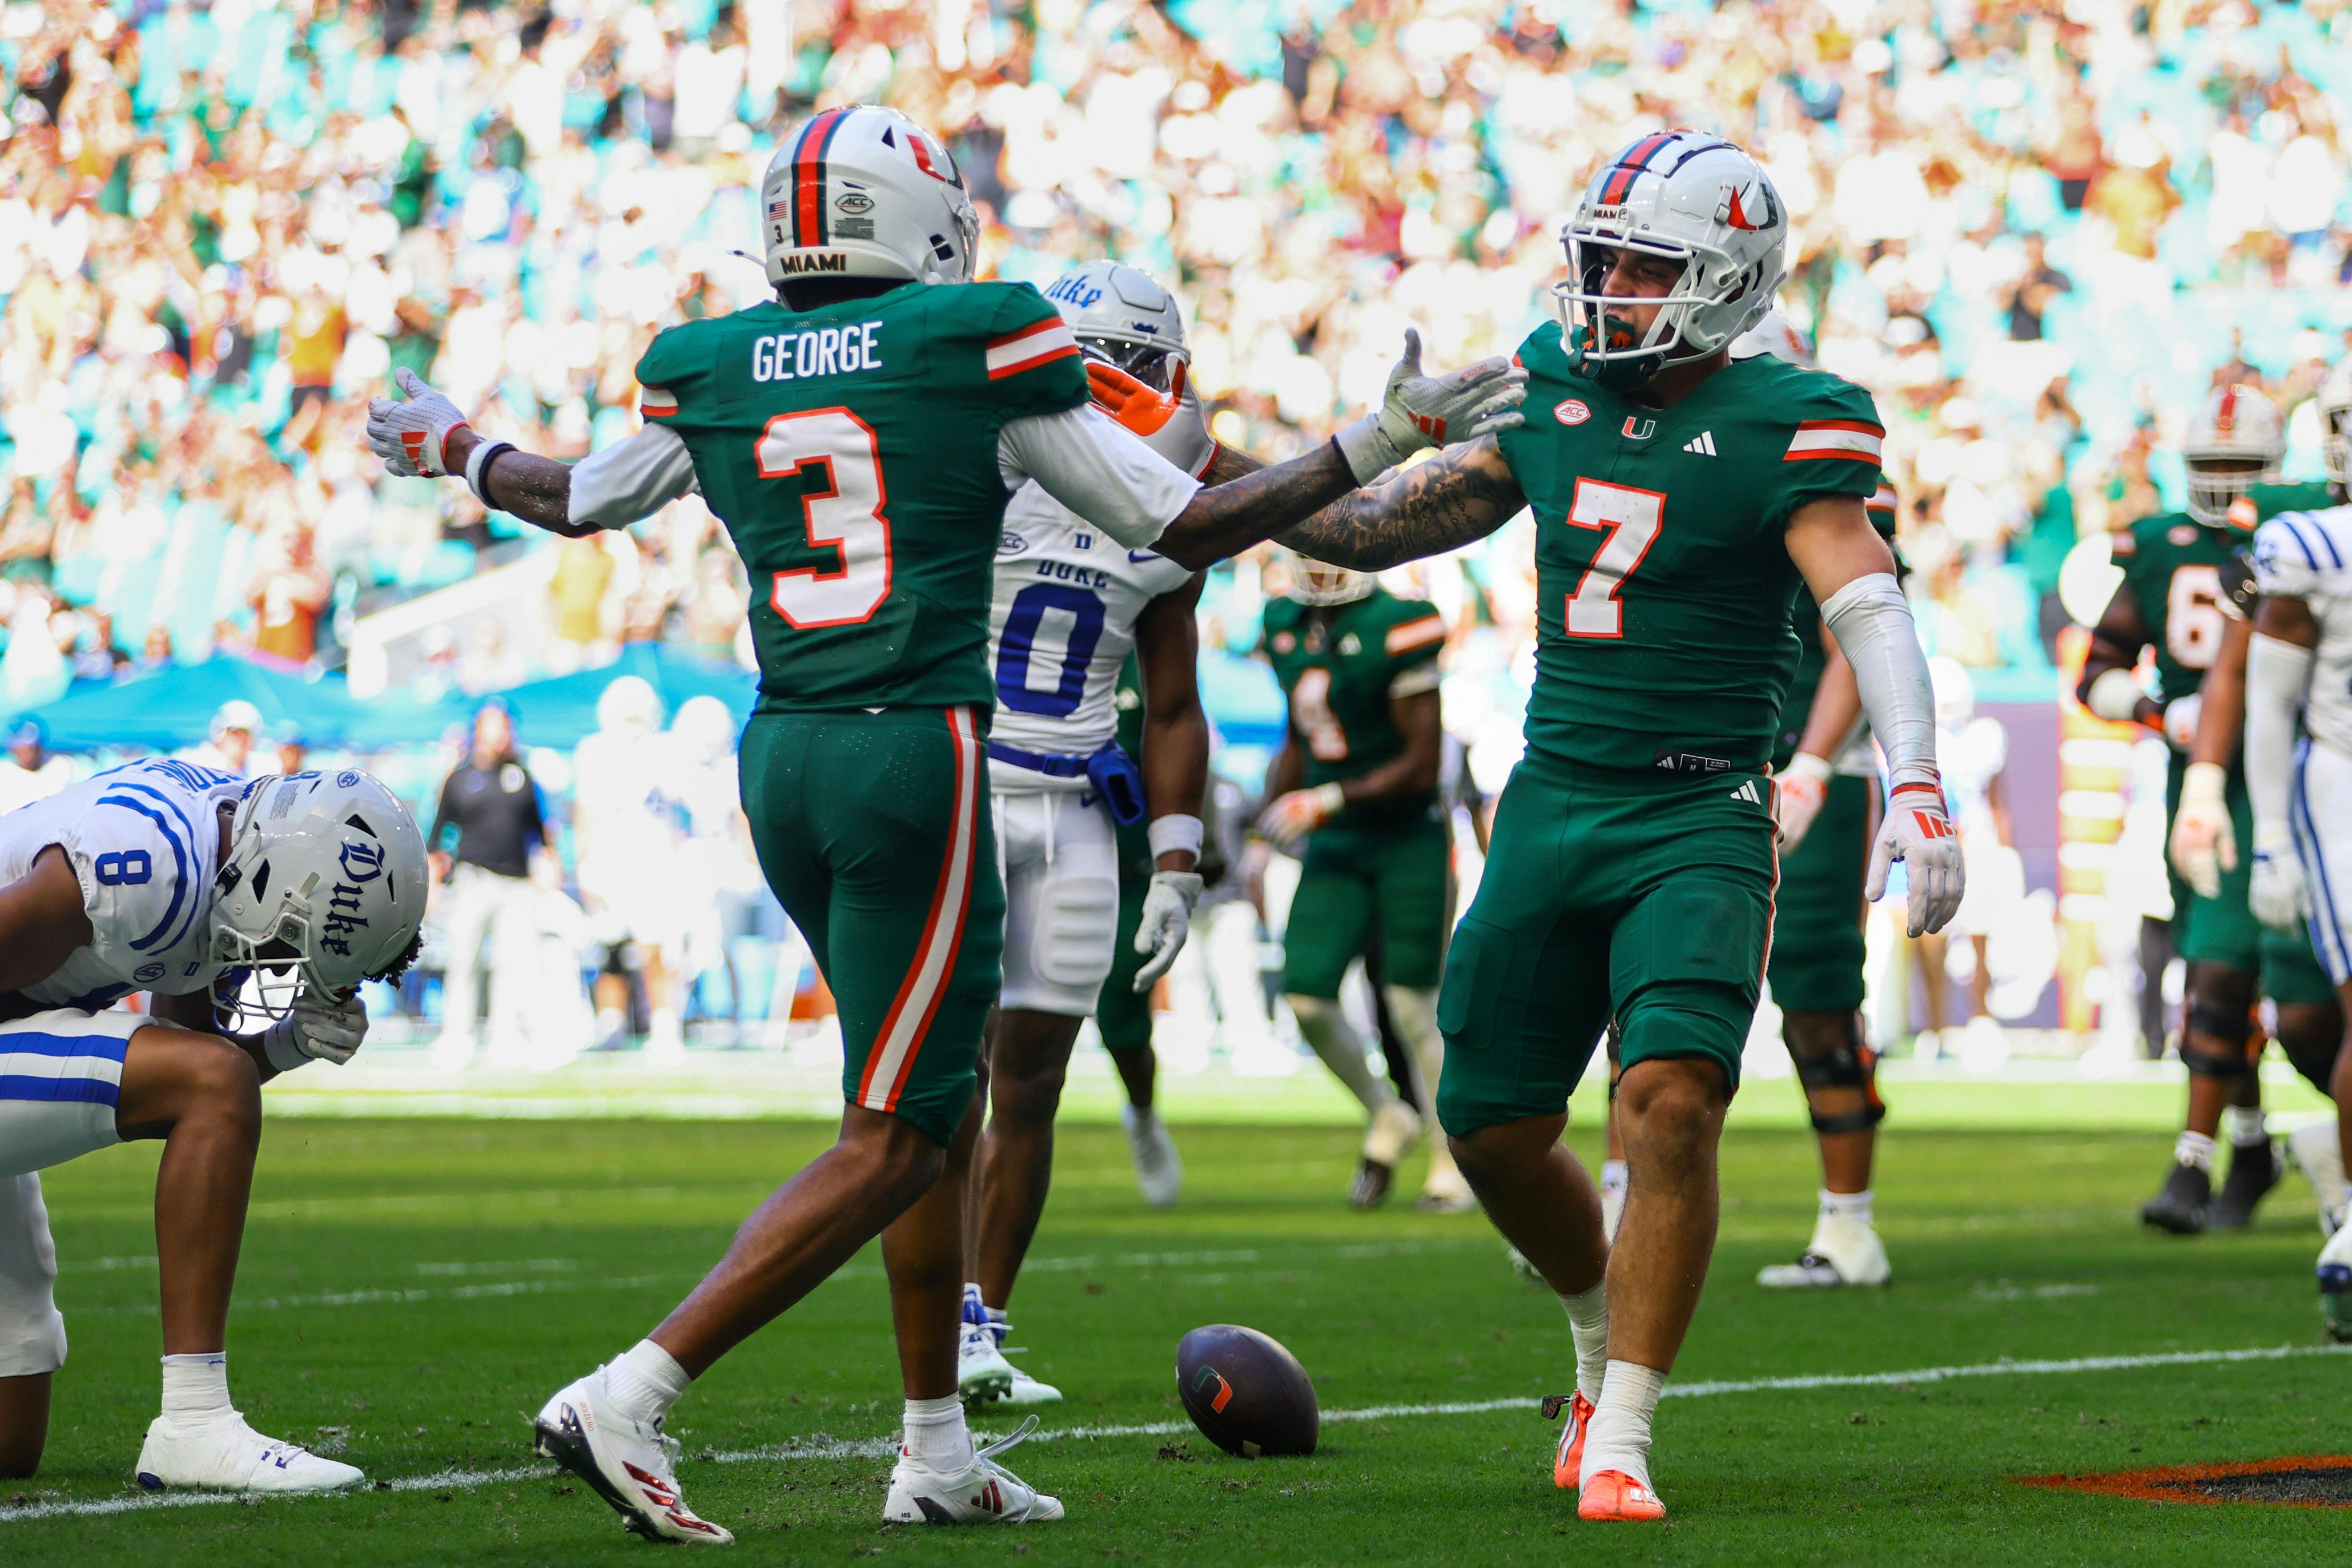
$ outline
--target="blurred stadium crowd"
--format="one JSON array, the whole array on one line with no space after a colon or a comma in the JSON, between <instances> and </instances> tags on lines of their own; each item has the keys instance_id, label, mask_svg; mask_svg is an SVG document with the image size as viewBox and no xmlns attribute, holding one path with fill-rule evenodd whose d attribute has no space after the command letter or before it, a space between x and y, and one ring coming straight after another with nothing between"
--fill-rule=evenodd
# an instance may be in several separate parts
<instances>
[{"instance_id":1,"label":"blurred stadium crowd","mask_svg":"<svg viewBox=\"0 0 2352 1568\"><path fill-rule=\"evenodd\" d=\"M752 188L782 128L817 105L877 100L943 132L982 207L983 272L1044 282L1083 256L1118 256L1170 280L1192 321L1196 378L1223 438L1274 458L1328 433L1335 411L1374 396L1409 323L1441 363L1509 350L1546 308L1559 219L1597 157L1647 128L1694 123L1756 147L1793 213L1786 315L1832 368L1877 393L1924 634L1994 700L2053 699L2061 565L2079 540L2179 500L2177 436L2199 393L2223 376L2263 385L2290 407L2290 475L2317 472L2307 392L2352 338L2346 102L2352 102L2352 5L2344 0L1777 0L1715 5L1613 0L1288 0L1278 33L1251 0L983 0L478 4L472 0L20 0L0 7L0 710L28 709L85 681L225 652L335 668L365 617L544 550L542 638L425 627L427 675L467 694L602 662L645 640L733 657L747 589L717 521L692 499L627 532L560 544L486 515L459 488L384 476L358 437L366 397L409 366L526 448L577 457L635 428L634 360L659 326L761 298ZM1531 662L1534 574L1523 522L1418 574L1452 622L1446 717L1490 790L1512 757ZM1239 655L1257 639L1258 563L1221 568L1204 601L1205 641Z\"/></svg>"}]
</instances>

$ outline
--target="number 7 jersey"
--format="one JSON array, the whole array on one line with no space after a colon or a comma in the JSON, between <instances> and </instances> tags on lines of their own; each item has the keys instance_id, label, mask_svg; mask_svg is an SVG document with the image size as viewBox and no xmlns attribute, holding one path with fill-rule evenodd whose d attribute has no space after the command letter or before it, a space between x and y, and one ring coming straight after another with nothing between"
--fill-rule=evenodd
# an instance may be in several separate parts
<instances>
[{"instance_id":1,"label":"number 7 jersey","mask_svg":"<svg viewBox=\"0 0 2352 1568\"><path fill-rule=\"evenodd\" d=\"M877 296L800 312L773 302L661 332L637 365L645 416L686 441L702 497L725 523L749 572L763 710L985 704L996 694L988 658L991 574L1009 497L999 467L999 433L1009 420L1078 408L1090 395L1074 338L1056 312L1027 284L907 285Z\"/></svg>"},{"instance_id":2,"label":"number 7 jersey","mask_svg":"<svg viewBox=\"0 0 2352 1568\"><path fill-rule=\"evenodd\" d=\"M1538 668L1526 726L1529 748L1598 768L1676 772L1763 769L1771 755L1778 716L1799 657L1790 608L1801 580L1783 542L1789 517L1808 501L1837 495L1866 501L1878 487L1882 427L1868 392L1838 377L1762 356L1731 362L1670 408L1647 407L1570 373L1556 322L1530 333L1516 358L1529 372L1525 426L1501 433L1499 446L1537 519Z\"/></svg>"}]
</instances>

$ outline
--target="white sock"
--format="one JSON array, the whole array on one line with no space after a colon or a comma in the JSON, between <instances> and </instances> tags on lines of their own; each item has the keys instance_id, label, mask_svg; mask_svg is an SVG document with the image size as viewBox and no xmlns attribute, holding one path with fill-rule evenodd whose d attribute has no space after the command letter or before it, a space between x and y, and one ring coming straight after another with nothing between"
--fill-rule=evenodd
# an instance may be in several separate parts
<instances>
[{"instance_id":1,"label":"white sock","mask_svg":"<svg viewBox=\"0 0 2352 1568\"><path fill-rule=\"evenodd\" d=\"M2192 1165L2210 1173L2216 1146L2213 1137L2185 1131L2179 1136L2176 1144L2176 1163L2184 1165Z\"/></svg>"},{"instance_id":2,"label":"white sock","mask_svg":"<svg viewBox=\"0 0 2352 1568\"><path fill-rule=\"evenodd\" d=\"M1617 1470L1646 1487L1651 1485L1647 1466L1652 1422L1666 1374L1657 1369L1613 1358L1607 1363L1601 1396L1588 1429L1580 1485L1603 1471Z\"/></svg>"},{"instance_id":3,"label":"white sock","mask_svg":"<svg viewBox=\"0 0 2352 1568\"><path fill-rule=\"evenodd\" d=\"M227 1390L225 1352L167 1354L163 1357L161 1415L177 1423L199 1424L236 1415Z\"/></svg>"},{"instance_id":4,"label":"white sock","mask_svg":"<svg viewBox=\"0 0 2352 1568\"><path fill-rule=\"evenodd\" d=\"M1379 1110L1396 1096L1385 1079L1375 1076L1365 1055L1364 1042L1346 1018L1337 1000L1293 995L1287 997L1305 1039L1329 1069L1369 1112Z\"/></svg>"},{"instance_id":5,"label":"white sock","mask_svg":"<svg viewBox=\"0 0 2352 1568\"><path fill-rule=\"evenodd\" d=\"M615 1410L646 1428L659 1426L691 1380L690 1374L663 1347L647 1338L614 1359L607 1367L607 1390Z\"/></svg>"},{"instance_id":6,"label":"white sock","mask_svg":"<svg viewBox=\"0 0 2352 1568\"><path fill-rule=\"evenodd\" d=\"M1628 1164L1623 1159L1605 1159L1601 1170L1601 1187L1604 1193L1624 1193L1628 1184Z\"/></svg>"},{"instance_id":7,"label":"white sock","mask_svg":"<svg viewBox=\"0 0 2352 1568\"><path fill-rule=\"evenodd\" d=\"M1559 1296L1570 1321L1577 1364L1577 1390L1597 1405L1602 1392L1606 1369L1609 1320L1605 1279L1577 1294Z\"/></svg>"},{"instance_id":8,"label":"white sock","mask_svg":"<svg viewBox=\"0 0 2352 1568\"><path fill-rule=\"evenodd\" d=\"M972 1465L975 1452L960 1396L952 1394L934 1400L906 1400L904 1410L905 1447L908 1455L936 1472L951 1475L961 1473Z\"/></svg>"},{"instance_id":9,"label":"white sock","mask_svg":"<svg viewBox=\"0 0 2352 1568\"><path fill-rule=\"evenodd\" d=\"M1820 1215L1822 1219L1838 1218L1867 1226L1873 1223L1874 1192L1866 1188L1861 1192L1853 1194L1836 1194L1824 1189L1820 1192Z\"/></svg>"},{"instance_id":10,"label":"white sock","mask_svg":"<svg viewBox=\"0 0 2352 1568\"><path fill-rule=\"evenodd\" d=\"M2244 1148L2267 1142L2264 1113L2261 1107L2232 1107L2225 1109L2224 1123L2231 1143L2236 1148Z\"/></svg>"}]
</instances>

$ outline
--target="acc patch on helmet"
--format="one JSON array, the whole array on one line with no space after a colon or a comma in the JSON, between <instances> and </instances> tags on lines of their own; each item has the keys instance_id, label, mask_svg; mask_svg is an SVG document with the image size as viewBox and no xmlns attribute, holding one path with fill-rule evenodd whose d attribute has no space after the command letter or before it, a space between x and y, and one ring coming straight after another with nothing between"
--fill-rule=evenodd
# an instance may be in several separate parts
<instances>
[{"instance_id":1,"label":"acc patch on helmet","mask_svg":"<svg viewBox=\"0 0 2352 1568\"><path fill-rule=\"evenodd\" d=\"M835 209L845 214L862 215L872 210L875 204L871 197L860 191L849 190L836 197L834 204Z\"/></svg>"},{"instance_id":2,"label":"acc patch on helmet","mask_svg":"<svg viewBox=\"0 0 2352 1568\"><path fill-rule=\"evenodd\" d=\"M1570 398L1557 405L1554 411L1557 421L1563 426L1573 426L1585 422L1591 418L1591 411L1588 405L1579 398Z\"/></svg>"}]
</instances>

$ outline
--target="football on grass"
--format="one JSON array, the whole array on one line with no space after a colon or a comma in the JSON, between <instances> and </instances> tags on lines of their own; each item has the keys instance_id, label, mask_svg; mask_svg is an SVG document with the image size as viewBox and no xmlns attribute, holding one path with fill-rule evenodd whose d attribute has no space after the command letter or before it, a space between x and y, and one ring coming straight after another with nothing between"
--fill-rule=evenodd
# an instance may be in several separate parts
<instances>
[{"instance_id":1,"label":"football on grass","mask_svg":"<svg viewBox=\"0 0 2352 1568\"><path fill-rule=\"evenodd\" d=\"M1309 1455L1316 1449L1320 1415L1312 1383L1297 1359L1276 1341L1251 1328L1215 1324L1197 1329L1185 1335L1177 1350L1177 1374L1183 1405L1198 1428L1222 1449L1243 1458Z\"/></svg>"}]
</instances>

